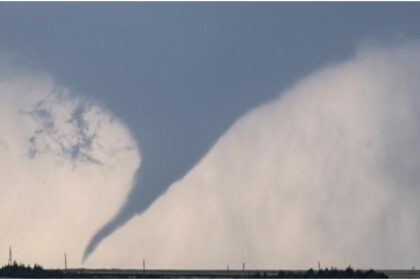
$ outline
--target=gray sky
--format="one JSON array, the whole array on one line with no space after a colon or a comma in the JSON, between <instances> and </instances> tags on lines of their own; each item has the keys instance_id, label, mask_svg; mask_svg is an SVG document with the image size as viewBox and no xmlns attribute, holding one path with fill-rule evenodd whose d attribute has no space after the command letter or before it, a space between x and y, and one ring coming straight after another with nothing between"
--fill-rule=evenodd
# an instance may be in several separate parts
<instances>
[{"instance_id":1,"label":"gray sky","mask_svg":"<svg viewBox=\"0 0 420 280\"><path fill-rule=\"evenodd\" d=\"M125 205L116 217L101 230L96 242L132 217L136 213L142 212L171 184L190 170L237 118L258 105L275 97L282 90L292 85L294 81L327 63L333 63L350 56L363 40L372 40L387 44L403 40L419 38L420 32L420 4L415 3L107 3L0 3L0 50L14 54L18 62L53 74L59 82L79 93L93 97L102 102L128 124L140 146L144 166L137 172L137 181Z\"/></svg>"}]
</instances>

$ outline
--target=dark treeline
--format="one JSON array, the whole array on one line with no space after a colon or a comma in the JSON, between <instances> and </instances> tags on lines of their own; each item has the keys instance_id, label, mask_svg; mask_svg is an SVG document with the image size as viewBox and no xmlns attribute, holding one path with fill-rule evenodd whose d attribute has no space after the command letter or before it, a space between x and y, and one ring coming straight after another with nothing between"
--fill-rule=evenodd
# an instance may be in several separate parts
<instances>
[{"instance_id":1,"label":"dark treeline","mask_svg":"<svg viewBox=\"0 0 420 280\"><path fill-rule=\"evenodd\" d=\"M372 269L365 271L359 270L355 270L350 266L344 270L340 270L336 268L327 269L329 268L321 269L316 271L312 269L312 268L306 271L298 272L279 271L276 278L336 278L374 278L378 279L389 278L385 273L375 271ZM257 277L260 275L255 275L255 278L272 278L270 277Z\"/></svg>"},{"instance_id":2,"label":"dark treeline","mask_svg":"<svg viewBox=\"0 0 420 280\"><path fill-rule=\"evenodd\" d=\"M32 267L28 265L28 266L15 262L11 265L7 265L0 268L0 277L13 278L63 278L63 273L59 270L44 270L41 266L36 264Z\"/></svg>"},{"instance_id":3,"label":"dark treeline","mask_svg":"<svg viewBox=\"0 0 420 280\"><path fill-rule=\"evenodd\" d=\"M11 278L269 278L273 279L284 278L371 278L388 278L386 274L372 270L363 271L354 269L350 267L344 270L340 270L335 268L316 270L310 269L306 271L240 271L223 272L219 271L205 271L163 271L141 271L131 273L127 273L122 270L90 270L86 272L82 269L66 270L58 270L44 269L39 265L35 264L33 267L15 263L11 265L3 266L0 270L0 277Z\"/></svg>"}]
</instances>

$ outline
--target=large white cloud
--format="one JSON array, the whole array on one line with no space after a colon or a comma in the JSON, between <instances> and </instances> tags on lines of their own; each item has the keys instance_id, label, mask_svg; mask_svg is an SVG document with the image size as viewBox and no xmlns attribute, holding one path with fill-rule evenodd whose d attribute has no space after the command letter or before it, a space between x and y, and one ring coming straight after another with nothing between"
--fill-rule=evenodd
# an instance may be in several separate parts
<instances>
[{"instance_id":1,"label":"large white cloud","mask_svg":"<svg viewBox=\"0 0 420 280\"><path fill-rule=\"evenodd\" d=\"M145 213L133 220L103 243L88 262L93 266L108 266L131 267L140 266L142 257L147 260L148 267L224 268L227 264L238 269L244 260L248 267L294 268L316 266L318 259L323 265L369 267L410 267L420 262L418 247L420 243L420 173L418 169L420 162L420 46L415 43L391 48L364 48L348 61L327 67L302 80L274 101L258 108L241 118L219 141L203 160L185 178L178 182Z\"/></svg>"},{"instance_id":2,"label":"large white cloud","mask_svg":"<svg viewBox=\"0 0 420 280\"><path fill-rule=\"evenodd\" d=\"M97 102L78 96L67 89L57 84L47 75L18 70L10 64L2 68L0 80L0 218L0 251L6 261L9 245L13 247L14 258L18 261L32 264L36 262L48 267L58 267L63 265L63 253L67 252L70 264L79 265L85 247L90 237L120 206L129 190L134 173L139 164L140 159L136 144L125 125ZM6 70L10 66L13 70Z\"/></svg>"}]
</instances>

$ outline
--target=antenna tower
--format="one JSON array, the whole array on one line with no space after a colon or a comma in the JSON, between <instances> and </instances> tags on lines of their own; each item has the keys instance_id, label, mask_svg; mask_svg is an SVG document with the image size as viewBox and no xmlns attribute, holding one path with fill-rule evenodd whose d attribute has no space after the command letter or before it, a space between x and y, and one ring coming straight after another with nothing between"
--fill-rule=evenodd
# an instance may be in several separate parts
<instances>
[{"instance_id":1,"label":"antenna tower","mask_svg":"<svg viewBox=\"0 0 420 280\"><path fill-rule=\"evenodd\" d=\"M67 272L67 255L68 254L64 253L64 263L65 269Z\"/></svg>"},{"instance_id":2,"label":"antenna tower","mask_svg":"<svg viewBox=\"0 0 420 280\"><path fill-rule=\"evenodd\" d=\"M12 251L12 247L10 245L9 247L9 256L8 263L10 266L13 265Z\"/></svg>"}]
</instances>

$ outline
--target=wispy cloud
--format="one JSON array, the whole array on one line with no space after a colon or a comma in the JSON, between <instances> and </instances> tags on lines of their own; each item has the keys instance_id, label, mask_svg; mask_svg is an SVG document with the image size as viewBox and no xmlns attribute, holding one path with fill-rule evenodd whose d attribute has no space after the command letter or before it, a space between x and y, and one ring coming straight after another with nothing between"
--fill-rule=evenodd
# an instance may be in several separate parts
<instances>
[{"instance_id":1,"label":"wispy cloud","mask_svg":"<svg viewBox=\"0 0 420 280\"><path fill-rule=\"evenodd\" d=\"M1 208L0 219L4 222L0 228L0 250L6 251L9 245L13 246L16 259L26 263L41 263L48 267L58 267L61 260L56 259L66 251L73 265L77 265L82 255L83 248L93 231L119 207L130 188L135 169L139 166L139 154L137 146L126 126L115 116L95 100L88 100L55 83L50 77L28 71L17 73L12 71L0 77L0 168L2 175L0 179L1 192L0 201Z\"/></svg>"}]
</instances>

